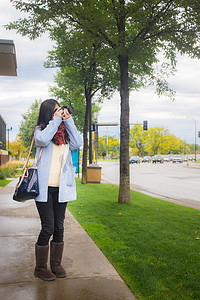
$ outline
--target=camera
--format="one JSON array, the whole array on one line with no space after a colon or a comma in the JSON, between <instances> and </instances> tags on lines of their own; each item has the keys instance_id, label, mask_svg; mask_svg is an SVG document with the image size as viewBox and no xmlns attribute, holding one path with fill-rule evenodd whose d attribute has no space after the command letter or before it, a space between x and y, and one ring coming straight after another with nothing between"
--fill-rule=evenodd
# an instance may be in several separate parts
<instances>
[{"instance_id":1,"label":"camera","mask_svg":"<svg viewBox=\"0 0 200 300\"><path fill-rule=\"evenodd\" d=\"M70 106L69 107L67 106L61 106L61 108L62 110L67 109L69 113L69 114L73 114L74 110L74 108Z\"/></svg>"}]
</instances>

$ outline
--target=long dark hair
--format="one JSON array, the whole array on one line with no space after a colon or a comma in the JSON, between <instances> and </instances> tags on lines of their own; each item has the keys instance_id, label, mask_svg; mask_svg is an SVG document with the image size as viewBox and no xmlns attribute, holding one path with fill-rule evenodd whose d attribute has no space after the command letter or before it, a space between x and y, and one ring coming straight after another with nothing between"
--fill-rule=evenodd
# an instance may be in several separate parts
<instances>
[{"instance_id":1,"label":"long dark hair","mask_svg":"<svg viewBox=\"0 0 200 300\"><path fill-rule=\"evenodd\" d=\"M53 99L46 99L41 103L38 120L37 121L37 127L38 125L41 129L41 130L45 129L49 122L52 118L54 113L56 103L59 107L60 105L57 100ZM66 130L65 131L65 141L67 144L69 140L69 136ZM54 136L52 140L55 144L57 144L54 139Z\"/></svg>"}]
</instances>

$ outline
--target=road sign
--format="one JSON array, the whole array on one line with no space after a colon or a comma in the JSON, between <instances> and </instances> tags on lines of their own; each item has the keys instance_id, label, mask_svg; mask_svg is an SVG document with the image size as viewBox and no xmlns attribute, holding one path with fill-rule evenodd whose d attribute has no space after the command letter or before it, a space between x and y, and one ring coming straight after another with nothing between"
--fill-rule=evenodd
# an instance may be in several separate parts
<instances>
[{"instance_id":1,"label":"road sign","mask_svg":"<svg viewBox=\"0 0 200 300\"><path fill-rule=\"evenodd\" d=\"M148 121L143 121L143 129L145 132L148 128Z\"/></svg>"}]
</instances>

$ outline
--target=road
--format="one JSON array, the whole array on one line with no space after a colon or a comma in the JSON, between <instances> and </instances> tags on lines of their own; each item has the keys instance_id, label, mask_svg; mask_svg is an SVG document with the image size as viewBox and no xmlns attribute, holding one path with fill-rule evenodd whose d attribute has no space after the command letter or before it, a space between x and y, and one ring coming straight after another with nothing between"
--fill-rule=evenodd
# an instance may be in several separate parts
<instances>
[{"instance_id":1,"label":"road","mask_svg":"<svg viewBox=\"0 0 200 300\"><path fill-rule=\"evenodd\" d=\"M156 164L148 163L142 164L137 164L130 165L130 180L131 188L135 190L143 192L147 194L155 196L165 200L171 201L176 203L200 209L200 169L197 169L190 167L195 164L190 163L189 167L186 166L186 163L179 164L167 163L162 164ZM102 181L109 182L115 184L119 184L119 162L102 162L98 164L102 167Z\"/></svg>"}]
</instances>

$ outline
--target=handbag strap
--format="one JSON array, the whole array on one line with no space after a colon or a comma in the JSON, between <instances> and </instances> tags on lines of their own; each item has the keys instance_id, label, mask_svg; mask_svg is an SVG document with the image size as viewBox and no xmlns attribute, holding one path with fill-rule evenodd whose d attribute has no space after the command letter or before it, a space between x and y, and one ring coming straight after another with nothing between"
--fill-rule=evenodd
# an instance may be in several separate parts
<instances>
[{"instance_id":1,"label":"handbag strap","mask_svg":"<svg viewBox=\"0 0 200 300\"><path fill-rule=\"evenodd\" d=\"M34 141L34 136L33 136L30 147L28 155L25 163L23 167L23 170L25 170L27 166L30 156L32 149L32 148ZM43 148L44 147L42 147L39 154L37 161L36 166L38 166L39 162L40 159L42 154Z\"/></svg>"},{"instance_id":2,"label":"handbag strap","mask_svg":"<svg viewBox=\"0 0 200 300\"><path fill-rule=\"evenodd\" d=\"M33 136L29 150L29 152L25 163L22 169L22 170L26 170L25 169L28 163L32 149L33 144L34 140L34 136Z\"/></svg>"},{"instance_id":3,"label":"handbag strap","mask_svg":"<svg viewBox=\"0 0 200 300\"><path fill-rule=\"evenodd\" d=\"M21 170L23 171L23 173L22 177L24 177L26 172L26 167L27 167L30 156L32 149L34 141L34 136L33 136L29 150L29 152L25 163L23 167L22 168L18 168L14 171L14 175L15 177L20 176L22 175L15 175L15 172ZM37 167L39 163L39 161L41 157L43 149L43 147L42 147L39 154L37 161L36 166Z\"/></svg>"},{"instance_id":4,"label":"handbag strap","mask_svg":"<svg viewBox=\"0 0 200 300\"><path fill-rule=\"evenodd\" d=\"M23 167L24 168L19 168L14 171L18 170L22 170L24 172L20 175L17 176L21 176L21 178L16 187L16 188L20 188L19 187L21 184L25 176L28 171L27 168L26 169L29 160L33 144L34 140L34 136L33 136L30 147L28 155L25 163ZM43 149L43 147L42 147L39 154L36 165L35 169L36 169L39 163L39 161L41 157ZM14 174L15 176L15 171Z\"/></svg>"}]
</instances>

